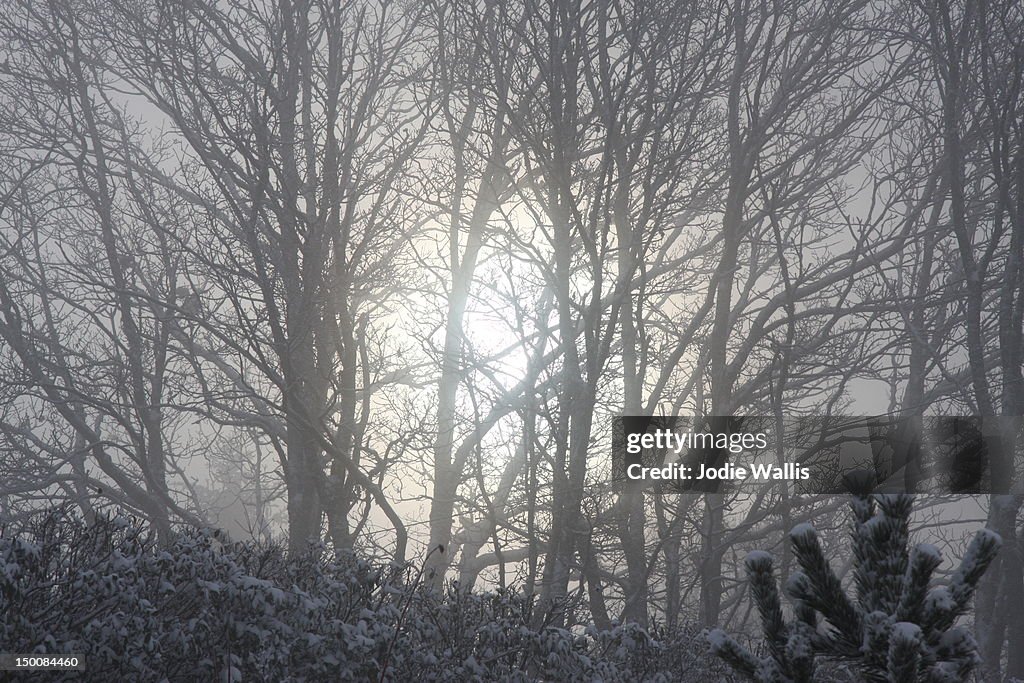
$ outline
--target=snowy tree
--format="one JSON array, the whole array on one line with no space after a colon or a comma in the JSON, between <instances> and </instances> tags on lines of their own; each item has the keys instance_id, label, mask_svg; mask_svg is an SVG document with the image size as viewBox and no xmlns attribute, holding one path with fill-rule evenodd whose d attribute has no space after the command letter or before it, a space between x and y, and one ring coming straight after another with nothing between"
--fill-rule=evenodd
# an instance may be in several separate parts
<instances>
[{"instance_id":1,"label":"snowy tree","mask_svg":"<svg viewBox=\"0 0 1024 683\"><path fill-rule=\"evenodd\" d=\"M990 530L979 531L947 585L932 586L932 576L943 560L940 551L931 544L920 544L908 551L909 519L913 498L907 494L857 495L851 503L855 598L851 598L825 556L815 527L806 523L795 526L788 535L801 570L791 575L785 589L793 603L793 619L786 622L774 574L772 555L762 551L748 553L745 562L752 592L760 614L768 654L764 657L756 656L719 628L707 636L712 649L738 672L759 683L814 681L816 657L854 662L863 680L899 682L928 681L963 681L980 661L975 642L968 629L955 623L967 610L980 578L998 553L1002 539Z\"/></svg>"}]
</instances>

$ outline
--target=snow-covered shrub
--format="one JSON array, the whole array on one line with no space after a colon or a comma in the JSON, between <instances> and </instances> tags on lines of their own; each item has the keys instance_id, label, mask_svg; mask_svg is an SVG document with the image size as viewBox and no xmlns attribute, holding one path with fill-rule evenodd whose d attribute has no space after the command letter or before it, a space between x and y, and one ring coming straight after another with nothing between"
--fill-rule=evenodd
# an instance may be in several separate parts
<instances>
[{"instance_id":1,"label":"snow-covered shrub","mask_svg":"<svg viewBox=\"0 0 1024 683\"><path fill-rule=\"evenodd\" d=\"M965 681L979 661L976 644L967 629L954 623L965 612L981 576L999 551L1000 537L987 529L977 532L948 586L931 586L933 573L943 560L937 547L923 543L908 551L908 529L913 497L905 494L855 496L852 502L853 575L857 599L851 599L825 557L815 529L809 524L796 525L788 535L801 570L791 575L785 589L793 603L794 620L785 622L770 554L758 550L747 555L745 563L754 599L760 614L768 656L756 656L723 631L715 629L707 636L712 650L746 678L765 683L814 681L817 656L855 664L860 680L897 683Z\"/></svg>"},{"instance_id":2,"label":"snow-covered shrub","mask_svg":"<svg viewBox=\"0 0 1024 683\"><path fill-rule=\"evenodd\" d=\"M718 663L696 646L700 638L694 631L653 636L631 624L578 633L552 626L552 615L535 614L535 601L515 590L470 594L450 586L442 595L425 590L414 567L372 564L316 545L299 557L275 545L227 544L213 530L179 529L173 545L161 548L143 525L120 515L88 525L61 510L42 515L32 527L19 533L0 532L0 651L27 653L79 653L86 663L85 681L171 681L537 681L694 681L723 679ZM80 672L44 674L32 680L84 680Z\"/></svg>"}]
</instances>

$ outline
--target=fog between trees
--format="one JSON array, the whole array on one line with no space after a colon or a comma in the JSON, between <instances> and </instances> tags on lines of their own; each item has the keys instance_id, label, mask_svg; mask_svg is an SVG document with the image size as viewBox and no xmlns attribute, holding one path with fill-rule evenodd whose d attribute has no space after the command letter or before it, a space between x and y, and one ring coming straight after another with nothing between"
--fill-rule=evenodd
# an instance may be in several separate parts
<instances>
[{"instance_id":1,"label":"fog between trees","mask_svg":"<svg viewBox=\"0 0 1024 683\"><path fill-rule=\"evenodd\" d=\"M749 610L738 565L750 547L782 552L785 530L810 520L844 554L839 498L794 498L782 487L755 495L651 495L613 490L608 481L611 417L619 414L774 415L869 413L1024 414L1024 40L1024 6L1018 0L628 1L218 2L3 0L0 24L0 518L12 524L43 506L67 501L88 518L113 505L146 519L170 539L175 524L215 524L217 508L234 503L257 537L283 534L295 551L314 538L382 560L423 563L432 586L457 577L462 588L515 584L548 604L574 598L565 624L623 622L738 626ZM967 500L921 500L919 522L967 515L998 531L1005 544L979 591L975 628L989 674L1024 675L1024 594L1020 493Z\"/></svg>"}]
</instances>

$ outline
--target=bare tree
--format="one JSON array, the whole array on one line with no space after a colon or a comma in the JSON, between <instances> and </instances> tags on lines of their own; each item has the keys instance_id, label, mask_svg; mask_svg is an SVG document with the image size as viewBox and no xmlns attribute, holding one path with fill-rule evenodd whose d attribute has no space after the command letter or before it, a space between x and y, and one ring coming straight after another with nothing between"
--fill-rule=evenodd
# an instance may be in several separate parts
<instances>
[{"instance_id":1,"label":"bare tree","mask_svg":"<svg viewBox=\"0 0 1024 683\"><path fill-rule=\"evenodd\" d=\"M7 41L16 48L15 59L4 62L3 98L9 108L3 128L15 162L6 169L0 331L11 360L20 365L6 384L14 390L2 426L7 441L20 453L38 452L56 472L71 470L57 477L88 516L97 500L111 500L145 514L166 538L172 516L200 524L183 471L189 444L180 434L186 414L179 407L190 387L177 379L183 362L172 345L172 310L183 264L155 224L181 221L165 192L133 174L120 161L128 123L103 88L102 62L110 55L85 37L76 17L58 3L30 10L23 25L13 17L1 26ZM48 421L55 437L46 436Z\"/></svg>"}]
</instances>

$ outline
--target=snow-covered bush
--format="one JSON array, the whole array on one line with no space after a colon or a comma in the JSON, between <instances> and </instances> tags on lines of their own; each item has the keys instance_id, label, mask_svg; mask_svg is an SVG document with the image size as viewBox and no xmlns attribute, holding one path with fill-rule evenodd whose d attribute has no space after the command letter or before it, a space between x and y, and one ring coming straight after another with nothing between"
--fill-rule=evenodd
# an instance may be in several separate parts
<instances>
[{"instance_id":1,"label":"snow-covered bush","mask_svg":"<svg viewBox=\"0 0 1024 683\"><path fill-rule=\"evenodd\" d=\"M923 543L908 551L908 526L913 497L903 494L866 496L856 495L852 502L853 575L857 599L850 599L826 558L814 527L808 524L796 525L788 535L801 570L791 575L785 589L793 603L794 620L785 622L770 555L759 550L748 554L745 563L753 596L761 617L767 656L756 656L723 631L715 629L707 636L712 650L747 678L764 683L814 681L817 656L856 665L859 680L904 683L923 681L942 683L965 680L979 661L976 644L967 629L954 623L965 613L980 578L997 553L1001 542L997 534L984 529L975 536L948 586L932 586L932 574L943 560L937 547Z\"/></svg>"},{"instance_id":2,"label":"snow-covered bush","mask_svg":"<svg viewBox=\"0 0 1024 683\"><path fill-rule=\"evenodd\" d=\"M423 590L415 567L371 564L349 555L337 555L324 546L312 547L304 556L290 557L281 547L225 543L211 530L180 529L173 546L160 548L144 526L120 515L88 525L60 510L41 516L32 528L18 533L0 533L0 651L27 653L80 653L86 664L85 681L407 681L573 680L577 681L690 680L722 679L720 665L695 646L700 638L692 631L654 637L630 624L579 633L551 626L553 615L535 614L535 601L514 590L471 594L450 588L442 595ZM52 674L49 680L84 680L81 673Z\"/></svg>"}]
</instances>

